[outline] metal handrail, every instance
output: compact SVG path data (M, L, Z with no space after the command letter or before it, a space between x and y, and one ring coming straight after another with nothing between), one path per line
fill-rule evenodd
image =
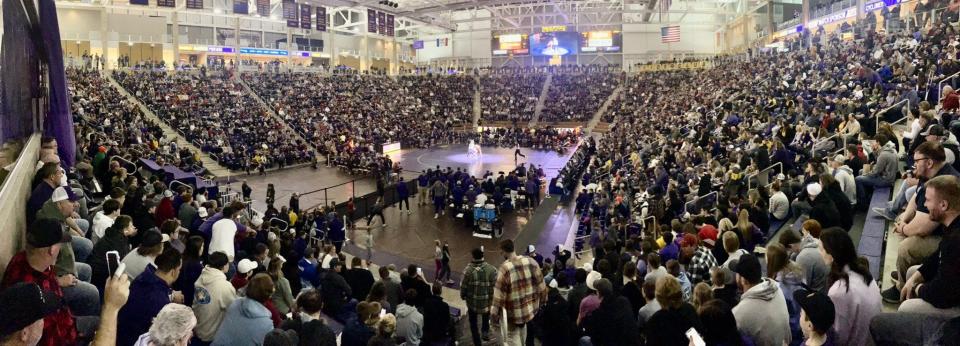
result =
M718 193L717 191L713 191L703 196L699 196L690 201L685 203L684 206L684 212L686 212L689 210L689 206L690 204L699 202L700 200L705 198L711 195L713 195L718 198Z
M839 133L834 133L834 134L827 137L826 138L818 139L812 142L810 153L811 153L811 156L816 157L816 149L821 143L825 143L829 141L834 140L839 136Z
M120 156L114 156L114 158L118 160L128 164L134 168L135 171L138 166L135 163ZM132 173L134 172L130 172L128 173Z
M286 231L289 227L289 223L281 219L275 217L268 220L272 226L273 224L273 222L276 221L283 223L284 227L280 230L282 231Z
M654 225L653 229L654 229L653 239L658 239L659 237L659 230L657 222L655 216L651 215L640 220L641 221L641 225L643 229L642 232L644 232L649 228L647 223L645 222L648 220L652 220Z
M188 187L186 188L191 188L190 185L189 185L178 180L173 180L168 184L168 188L172 191L174 190L173 188L175 184L179 184L180 185Z
M780 174L783 174L783 166L781 162L775 162L775 163L753 174L746 177L747 179L748 185L748 189L752 188L751 180L750 179L757 176L761 173L767 172L774 167L777 166L779 167Z
M893 109L896 107L900 106L905 103L906 103L908 110L909 108L909 99L904 99L886 108L875 113L874 118L875 116L875 130L879 129L880 121L880 115L884 114ZM899 122L900 120L895 121Z
M942 92L943 88L943 84L949 79L954 79L960 76L960 71L957 72L949 76L947 76L943 78L938 82L938 86L937 90L938 94L940 97L938 98L943 98Z

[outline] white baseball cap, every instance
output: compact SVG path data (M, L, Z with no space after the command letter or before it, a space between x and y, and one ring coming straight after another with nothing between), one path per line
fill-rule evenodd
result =
M257 268L258 265L257 262L252 261L248 259L243 259L237 264L237 269L239 273L244 274L248 273L253 270Z
M597 290L594 286L595 282L600 279L602 278L602 274L597 271L591 271L587 276L586 280L586 284L588 288L592 290Z
M57 202L64 201L70 199L70 198L64 187L57 187L54 191L52 195L51 200L56 203Z

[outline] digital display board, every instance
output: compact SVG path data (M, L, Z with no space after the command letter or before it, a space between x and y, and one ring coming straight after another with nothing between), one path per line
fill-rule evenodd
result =
M367 12L368 32L371 33L376 33L377 31L377 11L376 11L372 9L368 9Z
M176 1L174 0L157 0L157 6L160 7L176 7Z
M617 52L621 50L622 40L622 34L618 31L594 31L590 32L585 32L581 33L580 52Z
M316 29L320 31L326 31L327 22L326 9L325 7L320 6L316 8L317 16L316 22L317 24Z
M143 6L149 5L149 0L130 0L130 4L133 5L145 5Z
M494 49L492 54L496 56L515 55L525 55L530 54L528 36L525 34L505 34L493 38L492 46Z
M204 8L203 4L203 0L186 0L186 8L189 9L202 9Z
M269 17L270 15L270 0L256 0L257 12L258 15L262 17Z
M234 0L233 3L233 13L238 14L242 14L246 15L249 14L249 5L248 0Z
M312 29L312 24L311 20L312 16L312 6L308 4L300 4L300 27L303 29Z
M580 35L576 32L551 32L547 33L537 33L530 36L529 45L531 54L535 56L562 56L576 54L578 50L580 41Z
M424 41L420 40L418 40L413 42L412 48L416 50L419 49L423 49L424 47Z

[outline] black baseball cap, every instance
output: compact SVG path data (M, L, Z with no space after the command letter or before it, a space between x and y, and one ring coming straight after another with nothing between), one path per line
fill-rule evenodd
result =
M60 221L50 218L43 218L34 221L31 225L26 237L27 243L34 248L44 248L52 246L58 243L71 242L71 237L69 233L65 231Z
M158 232L154 230L147 230L144 234L141 244L142 247L149 247L157 245L163 242L162 235Z
M20 282L0 292L0 338L8 336L57 311L61 305L61 300L54 292L44 291L35 283Z
M762 275L761 270L761 266L757 257L752 254L745 254L740 256L737 261L731 261L730 268L733 272L739 275L751 283L756 283L760 281Z
M946 132L943 126L938 124L930 124L925 131L920 134L923 136L931 135L940 136L945 136Z
M832 301L827 295L815 290L798 289L794 293L794 298L813 325L815 330L819 332L827 331L834 324L835 318L835 307Z

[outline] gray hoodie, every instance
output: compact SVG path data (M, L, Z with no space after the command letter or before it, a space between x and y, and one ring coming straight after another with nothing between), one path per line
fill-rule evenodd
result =
M878 177L891 184L895 181L899 173L898 164L898 160L894 142L891 141L884 144L877 156L876 162L868 176L874 177Z
M833 175L840 185L841 189L852 204L857 204L857 192L855 178L852 169L846 165L844 165L837 168L833 171Z
M195 328L195 333L198 338L207 342L212 341L225 315L226 310L238 296L235 289L221 270L205 266L194 285L195 289L193 310L198 322Z
M740 303L732 309L740 332L749 336L758 346L779 346L791 343L791 331L789 325L789 316L785 298L777 282L768 278L764 278L761 282L743 293Z
M400 304L397 308L396 313L397 317L396 330L395 335L399 337L404 337L406 341L403 345L406 346L412 346L419 345L423 334L423 328L424 324L423 315L413 306L405 304Z
M800 242L801 249L796 259L796 263L802 268L805 274L805 281L811 289L821 292L826 293L826 281L829 268L825 263L819 251L817 239L809 235L805 235Z

